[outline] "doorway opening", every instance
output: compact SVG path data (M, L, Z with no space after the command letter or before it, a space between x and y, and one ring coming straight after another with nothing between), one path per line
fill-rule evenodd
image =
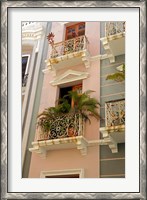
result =
M71 86L60 88L59 98L63 98L64 96L70 94L67 92L72 91L77 91L79 95L82 93L82 83L80 83L80 84L72 86ZM73 107L74 105L74 103L72 99L71 99L67 96L66 98L69 104Z
M79 178L79 174L69 174L65 175L59 175L47 176L44 178Z

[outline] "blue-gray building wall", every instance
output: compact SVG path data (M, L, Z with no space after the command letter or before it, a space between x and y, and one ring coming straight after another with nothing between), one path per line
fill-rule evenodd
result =
M100 127L105 127L105 102L113 100L125 99L125 81L121 82L117 82L113 80L106 80L107 75L117 72L115 68L125 63L125 55L120 55L115 57L115 61L114 63L110 63L109 59L107 59L101 60L100 79L100 105L101 103L100 112L101 118ZM120 143L122 144L118 144L118 153L112 153L111 150L108 145L104 145L100 146L100 177L103 178L120 178L125 177L125 143ZM101 38L106 36L105 35L105 23L101 21ZM101 55L106 54L106 53L101 43Z

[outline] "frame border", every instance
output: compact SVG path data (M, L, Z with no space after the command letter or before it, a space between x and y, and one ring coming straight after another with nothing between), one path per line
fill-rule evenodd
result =
M146 34L146 2L144 1L102 1L53 1L22 1L2 0L1 5L1 68L1 103L2 101L1 110L1 172L1 199L62 199L66 198L79 199L146 199L146 144L145 138L146 136L146 73ZM140 10L140 75L140 114L140 153L140 193L8 193L7 182L8 178L7 163L7 152L8 140L7 136L8 124L8 118L7 114L8 110L8 58L7 60L8 52L8 44L7 40L8 28L7 30L8 22L8 8L12 8L10 7L16 8L25 7L29 8L46 7L58 7L62 8L67 7L99 7L103 8L114 7L127 7L131 8L138 7Z

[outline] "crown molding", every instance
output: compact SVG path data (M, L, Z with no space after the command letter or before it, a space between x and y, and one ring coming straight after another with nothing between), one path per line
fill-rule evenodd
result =
M88 78L89 74L88 72L84 72L71 70L67 70L66 72L61 75L57 76L53 81L49 82L54 86L70 82L81 80Z

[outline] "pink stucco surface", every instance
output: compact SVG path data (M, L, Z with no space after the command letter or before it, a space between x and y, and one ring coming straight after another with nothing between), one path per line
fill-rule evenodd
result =
M100 45L100 23L98 22L86 22L86 25L85 34L88 39L89 43L89 49L91 56L95 56L99 54L100 52L99 53Z
M40 177L41 171L60 170L65 169L72 169L83 168L85 171L85 178L93 178L99 176L99 149L98 145L92 147L88 147L87 155L82 156L79 150L75 149L65 149L48 151L47 159L42 159L37 153L32 153L31 163L30 168L29 177L34 178ZM90 67L86 69L84 64L79 65L64 69L57 72L57 76L63 74L66 70L70 69L85 72L89 72L89 77L81 81L82 83L82 88L83 92L87 90L91 90L96 91L90 95L100 100L100 61L98 60L90 63ZM56 105L55 103L59 96L59 86L53 86L49 83L55 78L51 72L44 73L44 79L41 97L39 113L45 108ZM89 43L89 49L91 56L98 55L100 50L100 41L99 22L86 22L86 26L85 35L87 36ZM99 140L99 121L91 117L91 124L86 122L84 130L84 136L88 141L95 140ZM55 21L52 26L52 31L56 37L55 43L63 40L65 33L64 25Z
M98 177L99 173L98 166L98 147L90 147L89 146L88 151L86 156L82 156L79 150L75 149L58 150L48 151L48 154L46 159L42 158L38 155L34 153L32 154L31 165L29 176L31 178L35 178L40 177L41 170L42 171L62 170L69 169L84 169L84 178L94 178Z

